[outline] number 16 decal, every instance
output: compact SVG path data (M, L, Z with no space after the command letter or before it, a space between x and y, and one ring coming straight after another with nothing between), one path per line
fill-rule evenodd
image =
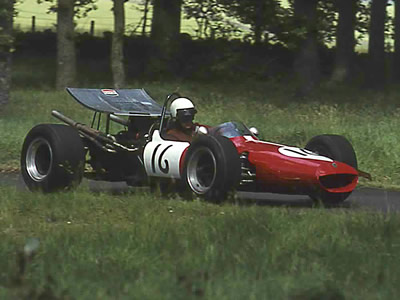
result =
M168 174L169 170L169 163L167 159L164 160L165 167L162 166L162 160L164 155L168 149L172 147L172 145L169 145L162 151L158 159L158 166L162 173L163 172L164 174ZM162 144L158 144L155 148L151 159L152 172L155 173L156 173L156 169L155 165L156 155L161 145Z
M151 142L145 147L143 155L145 168L148 175L153 176L173 178L180 178L181 174L181 170L180 167L182 156L185 151L190 144L185 142L167 141L155 141Z

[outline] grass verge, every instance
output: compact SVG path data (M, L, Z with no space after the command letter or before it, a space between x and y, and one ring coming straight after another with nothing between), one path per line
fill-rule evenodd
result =
M52 297L56 299L189 299L193 298L226 299L397 299L400 293L397 281L399 277L400 221L398 214L383 214L345 209L303 209L232 205L228 203L219 206L195 200L191 202L160 198L142 191L125 195L95 194L82 185L77 191L52 195L18 192L12 188L0 187L0 299ZM32 238L39 240L38 250L32 249Z

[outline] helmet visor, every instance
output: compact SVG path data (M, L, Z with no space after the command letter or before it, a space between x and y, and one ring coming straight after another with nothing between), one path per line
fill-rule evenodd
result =
M193 121L196 110L193 108L189 108L191 109L181 109L177 111L177 119L182 123L188 123Z

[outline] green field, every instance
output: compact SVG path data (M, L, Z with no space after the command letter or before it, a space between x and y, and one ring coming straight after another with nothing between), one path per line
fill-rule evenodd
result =
M24 0L15 7L18 13L15 19L15 27L25 31L31 29L32 20L32 16L36 16L36 30L40 31L47 29L51 29L55 32L56 17L56 13L47 13L50 6L46 1L38 5L37 0ZM90 11L86 17L76 18L75 21L77 23L76 30L78 32L90 32L90 24L92 20L95 21L95 35L102 35L104 31L113 31L113 15L111 10L112 6L112 0L97 0L96 5L97 9ZM130 1L125 4L126 30L126 34L130 34L133 29L137 27L143 17L143 13L138 9L140 1ZM196 28L196 23L192 20L182 19L181 31L186 33L193 34ZM150 11L147 25L147 31L149 34L150 30L152 12ZM141 33L141 26L138 30L138 33Z

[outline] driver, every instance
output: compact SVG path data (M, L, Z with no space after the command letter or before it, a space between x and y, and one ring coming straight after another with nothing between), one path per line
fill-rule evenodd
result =
M194 116L197 112L193 103L187 98L180 97L176 99L171 103L170 110L172 118L172 122L169 122L167 131L165 134L165 138L169 140L191 142L193 137L197 132L199 127L199 123L193 123Z

